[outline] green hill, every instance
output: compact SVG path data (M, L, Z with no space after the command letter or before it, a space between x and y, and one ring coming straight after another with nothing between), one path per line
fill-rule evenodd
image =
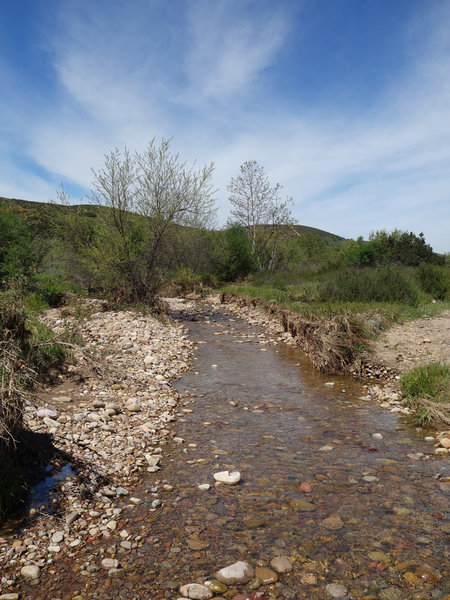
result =
M11 208L15 208L26 212L32 217L44 209L51 215L53 211L63 211L80 210L86 218L96 218L100 211L108 210L105 207L96 205L87 204L66 206L55 203L34 202L20 199L0 197L0 204L8 204ZM317 235L327 243L333 245L339 245L346 239L330 232L313 227L298 224L291 227L292 231L301 236L308 233L313 235Z

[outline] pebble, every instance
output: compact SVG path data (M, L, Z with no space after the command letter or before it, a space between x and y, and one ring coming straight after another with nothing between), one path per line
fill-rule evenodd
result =
M322 521L321 524L323 527L329 530L337 530L341 529L344 525L342 521L339 516L330 516Z
M195 583L190 583L180 587L180 593L185 597L195 600L208 600L213 597L213 592L204 585L199 584Z
M296 511L304 512L315 511L317 507L313 504L305 500L299 499L293 499L290 503L291 508Z
M211 487L211 485L209 484L199 484L198 487L201 491L208 491Z
M344 586L340 584L334 583L330 583L332 584L328 584L325 588L326 593L333 598L339 599L345 597L347 594L347 588Z
M241 479L241 475L239 471L229 472L231 471L223 471L214 473L214 479L218 482L230 485L234 485L238 483Z
M291 571L293 567L289 557L285 556L276 556L271 560L270 565L274 568L277 573L285 573Z
M273 570L266 567L261 567L257 566L255 569L255 576L260 579L263 585L267 585L278 581L278 574Z

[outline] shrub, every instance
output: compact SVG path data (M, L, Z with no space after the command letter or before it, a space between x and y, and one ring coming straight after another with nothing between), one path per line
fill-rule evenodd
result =
M446 299L448 297L448 293L450 289L450 278L449 271L442 267L425 263L421 263L417 270L416 276L421 288L427 293L431 294L435 299L442 300Z
M218 278L225 281L233 281L239 278L245 277L256 270L256 260L252 253L251 245L244 228L238 225L234 225L226 231L226 238L224 254L224 259L217 269Z
M356 302L361 301L394 302L404 303L416 307L420 302L420 293L413 281L404 270L397 268L390 268L384 267L376 269L354 269L350 268L341 273L334 279L325 284L320 291L320 300L325 301L341 301Z

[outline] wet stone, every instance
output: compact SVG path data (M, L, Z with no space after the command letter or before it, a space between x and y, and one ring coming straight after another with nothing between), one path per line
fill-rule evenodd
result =
M330 583L332 584L328 584L325 588L326 593L333 598L339 599L340 598L344 598L347 594L347 588L344 586L340 584L334 583Z
M283 573L291 571L293 567L289 557L283 556L277 556L272 559L270 563L273 569L278 573Z
M291 509L301 512L306 512L315 511L317 507L313 504L305 500L297 499L293 499L290 503Z
M380 591L379 596L380 600L404 600L405 596L405 594L402 590L397 587L392 586L387 588Z
M220 593L227 591L227 585L217 580L214 579L212 580L205 581L204 585L212 592L215 594Z
M344 525L344 524L341 519L337 516L330 516L322 521L321 524L323 527L329 530L337 530L341 529Z
M180 587L180 593L185 597L195 600L208 600L213 597L213 592L204 585L199 584L195 583L190 583Z
M255 572L255 576L260 579L263 585L266 585L278 581L278 574L273 570L266 567L256 567Z
M219 581L228 585L232 584L241 583L246 583L253 578L255 573L253 567L249 563L242 561L238 561L238 562L223 568L216 573L215 576Z

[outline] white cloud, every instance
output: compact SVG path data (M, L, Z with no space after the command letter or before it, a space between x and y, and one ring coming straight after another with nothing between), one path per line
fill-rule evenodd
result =
M152 136L174 137L173 147L186 161L215 162L220 214L224 221L228 212L226 185L245 160L255 159L263 165L272 182L282 182L285 192L296 200L294 212L300 222L348 236L368 235L375 228L422 230L435 249L448 251L450 181L447 174L450 162L450 87L449 8L436 3L423 23L418 21L409 27L405 41L410 47L410 66L370 109L359 107L343 112L335 107L277 111L277 90L270 89L267 69L274 67L283 48L289 43L291 12L289 3L253 3L232 1L199 2L167 4L163 2L116 2L112 11L104 1L84 5L86 13L74 8L78 4L62 3L58 29L50 30L52 57L59 90L45 111L31 98L8 106L8 124L3 123L4 140L0 145L0 153L6 157L12 148L22 150L57 181L65 179L89 187L91 167L98 168L103 161L103 155L115 146L141 149ZM49 197L44 175L27 175L26 168L15 168L11 157L0 170L1 194L45 200ZM264 89L268 105L250 101L259 97Z

